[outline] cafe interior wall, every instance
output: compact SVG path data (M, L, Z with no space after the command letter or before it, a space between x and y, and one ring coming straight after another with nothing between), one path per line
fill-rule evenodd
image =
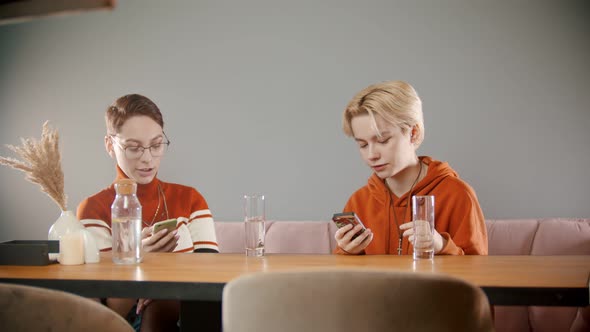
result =
M158 172L162 180L194 186L206 197L216 220L242 220L241 198L244 193L264 193L267 197L267 220L326 220L341 210L349 196L365 183L371 171L361 162L356 144L341 131L342 111L354 93L374 82L401 79L414 85L423 101L427 137L417 153L448 161L476 191L486 218L590 217L589 145L590 141L590 61L590 10L586 1L387 1L270 1L185 1L121 0L113 10L44 18L0 26L0 155L15 157L3 144L20 145L20 137L40 137L42 123L48 119L59 132L69 209L75 210L79 201L111 184L116 171L104 148L104 110L115 98L128 93L142 93L157 102L164 115L166 132L173 143ZM60 212L56 205L20 172L0 166L0 240L43 239Z

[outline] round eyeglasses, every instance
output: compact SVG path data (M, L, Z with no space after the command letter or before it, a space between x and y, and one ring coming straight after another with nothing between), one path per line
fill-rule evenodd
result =
M125 145L121 144L115 135L109 135L113 143L117 145L124 151L125 157L131 160L141 158L146 150L150 150L149 151L152 157L161 157L167 150L171 142L168 138L164 132L163 134L167 141L154 144L150 146L146 147L138 145Z

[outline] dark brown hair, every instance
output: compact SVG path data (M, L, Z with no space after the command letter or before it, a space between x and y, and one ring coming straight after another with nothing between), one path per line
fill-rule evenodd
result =
M107 108L105 116L107 131L107 133L113 135L118 133L125 122L131 117L143 115L151 118L163 128L164 126L163 117L157 105L147 97L137 94L128 94L117 99L112 105Z

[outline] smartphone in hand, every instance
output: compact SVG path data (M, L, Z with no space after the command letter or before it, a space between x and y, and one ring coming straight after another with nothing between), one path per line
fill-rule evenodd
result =
M345 212L343 213L335 213L332 218L333 222L336 224L338 228L341 228L349 224L350 224L354 227L359 224L362 226L362 229L353 236L351 240L353 240L361 234L367 229L363 224L358 216L353 212Z
M178 219L174 218L173 219L169 219L162 221L161 221L154 223L153 228L152 235L162 230L163 229L168 229L168 233L176 229L177 224L177 220Z

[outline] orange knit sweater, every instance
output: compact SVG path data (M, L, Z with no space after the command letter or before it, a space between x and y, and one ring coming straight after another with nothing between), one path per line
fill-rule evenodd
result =
M218 252L218 248L212 216L206 201L198 191L191 187L161 181L156 177L149 184L137 184L137 195L142 207L142 218L144 222L142 228L151 226L155 222L171 218L177 218L178 222L177 229L180 236L175 252L210 251ZM94 234L101 250L111 250L111 206L115 197L114 182L109 187L92 196L85 199L78 205L77 216L80 221L84 223L85 227ZM121 169L117 167L117 179L128 178ZM159 195L158 184L162 190L165 196ZM168 212L167 216L164 205L164 198Z
M488 251L487 234L484 217L473 189L458 177L457 173L445 162L437 161L425 156L419 159L429 167L426 176L414 186L411 195L435 195L435 228L448 242L438 254L461 255L467 254L480 255L487 255ZM371 229L374 234L373 239L363 253L368 254L397 254L398 240L400 235L399 225L411 221L411 199L408 192L397 198L388 188L382 179L374 174L368 179L368 184L361 188L352 195L346 205L344 211L352 211L356 213L367 228ZM402 254L412 254L413 250L406 236L402 243ZM341 248L336 248L335 253L345 254ZM396 225L394 213L397 217L398 225Z

